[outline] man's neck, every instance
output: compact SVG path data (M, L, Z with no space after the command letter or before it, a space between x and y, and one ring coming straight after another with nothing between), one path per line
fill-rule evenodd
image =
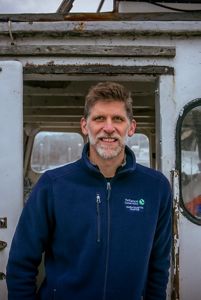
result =
M110 178L114 177L116 172L117 168L123 164L124 160L124 156L125 154L123 150L117 157L110 159L104 159L99 156L96 154L90 151L89 156L90 161L94 164L98 166L100 171L106 178Z

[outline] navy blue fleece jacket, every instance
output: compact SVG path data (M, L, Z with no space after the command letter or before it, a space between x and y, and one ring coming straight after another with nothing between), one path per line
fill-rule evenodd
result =
M54 170L48 171L40 178L22 212L11 247L7 269L8 300L15 300L140 300L143 294L145 300L166 300L166 288L168 277L171 237L171 190L167 179L159 172L136 164L133 152L126 146L126 164L118 169L115 176L109 181L100 173L97 167L91 164L88 158L88 145L85 145L81 159L75 162ZM36 292L36 280L37 270L43 251L45 255L45 269L46 275L40 289Z

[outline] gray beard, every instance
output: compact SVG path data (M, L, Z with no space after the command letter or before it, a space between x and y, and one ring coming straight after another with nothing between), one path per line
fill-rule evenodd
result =
M88 131L88 135L89 143L94 146L95 146L95 150L98 155L103 159L107 160L108 159L112 159L118 156L120 153L125 147L126 141L127 141L127 137L126 136L124 140L120 141L122 142L114 149L106 148L99 145L98 144L96 145L95 141L92 137Z
M96 151L101 158L105 159L105 160L114 158L118 156L122 150L123 147L119 146L116 147L116 149L112 149L111 151L111 149L107 150L107 149L97 145L95 149L96 149Z

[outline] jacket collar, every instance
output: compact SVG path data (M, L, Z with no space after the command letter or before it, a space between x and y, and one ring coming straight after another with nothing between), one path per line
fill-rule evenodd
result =
M118 167L115 177L117 175L123 174L127 172L133 172L136 168L136 159L134 154L132 150L127 146L125 148L125 157L126 159L122 166ZM82 156L82 161L85 167L87 167L91 172L95 172L97 174L101 174L98 167L90 162L88 154L89 154L89 143L86 143L83 149Z

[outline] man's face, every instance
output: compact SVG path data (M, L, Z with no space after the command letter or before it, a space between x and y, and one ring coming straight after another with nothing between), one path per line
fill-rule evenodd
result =
M135 130L135 121L129 121L125 108L125 103L117 101L107 102L99 101L91 108L91 112L86 120L83 118L81 121L81 126L83 134L88 135L90 146L90 152L98 156L103 159L112 159L119 156L124 151L126 140L128 136L132 136Z

